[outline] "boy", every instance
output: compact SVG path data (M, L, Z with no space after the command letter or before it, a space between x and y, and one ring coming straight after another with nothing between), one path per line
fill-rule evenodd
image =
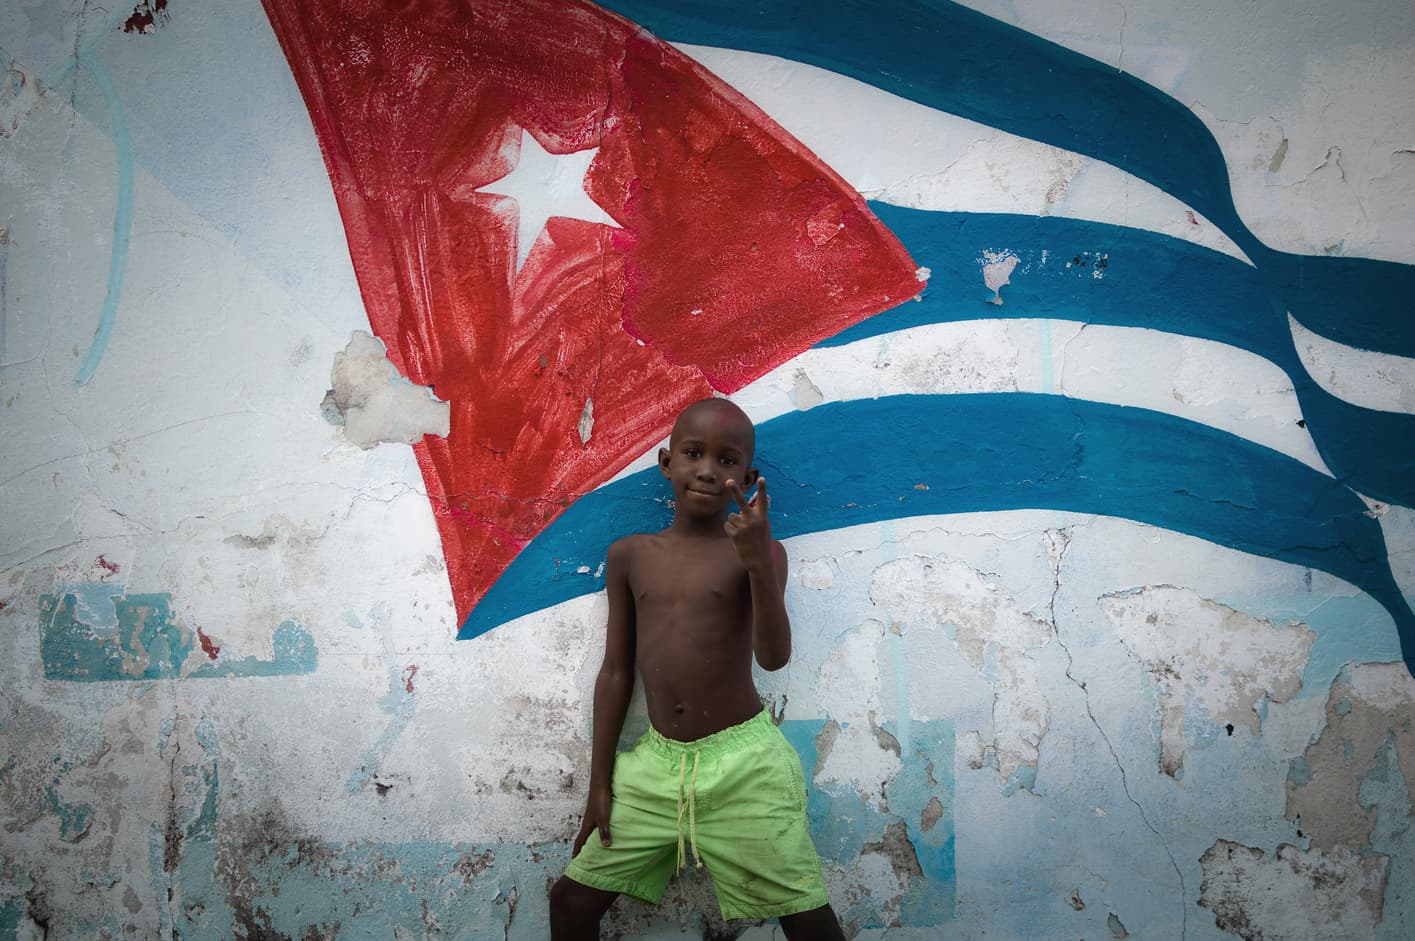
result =
M764 710L751 677L751 656L767 671L784 667L791 653L790 626L783 599L788 566L784 548L771 537L765 481L753 466L754 426L742 410L724 399L707 399L688 406L676 420L668 448L659 450L659 469L672 483L675 516L667 530L621 538L609 548L605 574L609 608L605 657L595 685L591 768L586 811L566 874L550 890L553 941L598 938L598 921L621 892L656 904L671 875L692 857L710 872L724 918L777 918L790 941L845 938L827 897L805 812L805 787L799 758ZM615 754L637 667L643 679L651 728L629 753Z

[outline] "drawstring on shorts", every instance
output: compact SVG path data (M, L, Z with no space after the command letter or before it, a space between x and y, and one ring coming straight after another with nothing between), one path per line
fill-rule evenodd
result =
M677 799L678 850L677 870L681 871L686 864L685 845L683 827L685 808L688 819L688 839L697 868L702 868L703 864L697 849L695 812L696 796L696 780L698 772L700 752L695 749L692 774L688 787L686 805L684 799L684 785L687 767L687 751L682 753L680 761L680 776Z

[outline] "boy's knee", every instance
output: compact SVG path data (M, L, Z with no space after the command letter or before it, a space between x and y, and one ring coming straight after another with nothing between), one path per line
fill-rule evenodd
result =
M552 886L549 893L550 912L552 921L567 924L596 924L618 895L584 885L562 875Z

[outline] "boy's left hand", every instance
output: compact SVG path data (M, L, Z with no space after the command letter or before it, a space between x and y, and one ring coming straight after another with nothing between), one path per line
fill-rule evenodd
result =
M728 515L724 528L745 567L751 569L768 566L771 561L771 530L768 515L769 501L765 478L758 478L756 491L749 500L737 481L728 479L724 486L739 506L739 511Z

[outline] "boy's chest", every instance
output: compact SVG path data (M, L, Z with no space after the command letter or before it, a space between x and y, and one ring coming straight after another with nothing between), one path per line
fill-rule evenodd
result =
M637 612L641 615L683 608L718 609L724 613L733 609L750 593L747 576L731 543L724 540L703 546L667 547L650 545L634 559L629 581Z

